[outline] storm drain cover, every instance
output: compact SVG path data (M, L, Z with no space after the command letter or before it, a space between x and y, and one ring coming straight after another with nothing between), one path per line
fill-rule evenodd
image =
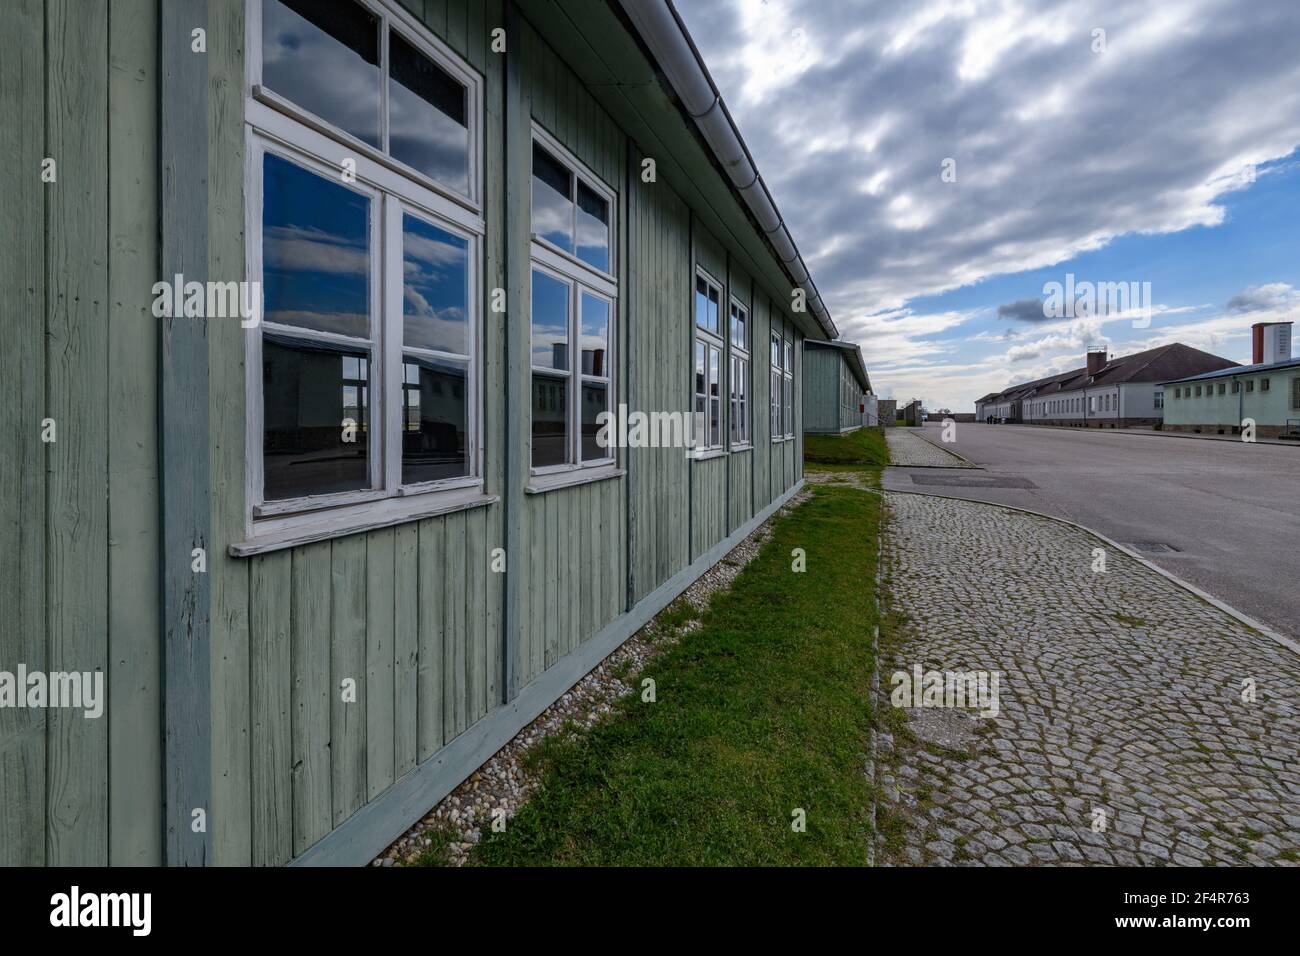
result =
M1141 552L1155 554L1176 553L1181 550L1167 543L1152 541L1139 541L1137 542L1126 542L1125 546L1133 550Z
M911 476L913 482L918 485L971 488L997 488L1036 489L1036 485L1028 479L1011 476L981 476L950 474L915 474Z

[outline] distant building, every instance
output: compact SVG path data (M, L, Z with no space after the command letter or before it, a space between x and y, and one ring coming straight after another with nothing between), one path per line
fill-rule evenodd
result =
M869 424L875 424L875 400L871 393L871 385L859 345L838 340L817 342L812 346L805 339L803 392L804 404L804 432L810 434L837 434L850 432ZM866 400L869 395L872 400L869 420Z
M903 408L900 416L903 420L905 425L915 427L919 427L923 422L924 410L920 399L914 399Z
M897 418L897 401L892 399L880 399L877 403L877 410L880 423L885 426L895 426Z
M1127 356L1109 359L1105 350L1088 351L1084 367L1016 386L984 397L976 403L976 419L985 422L1008 422L1077 427L1123 427L1159 425L1163 420L1164 383L1173 379L1188 377L1235 367L1237 363L1179 343L1175 343Z
M1263 438L1290 436L1300 437L1300 359L1291 356L1291 322L1257 323L1254 327L1252 364L1171 380L1165 383L1164 429L1200 433L1239 434L1246 418L1255 422L1255 436Z

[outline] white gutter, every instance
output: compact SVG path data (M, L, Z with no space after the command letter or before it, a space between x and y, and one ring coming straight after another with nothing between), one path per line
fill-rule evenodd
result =
M621 0L622 7L655 57L658 64L725 172L742 201L754 216L794 285L805 290L807 307L830 340L837 339L838 332L817 290L769 191L758 172L746 145L671 0Z

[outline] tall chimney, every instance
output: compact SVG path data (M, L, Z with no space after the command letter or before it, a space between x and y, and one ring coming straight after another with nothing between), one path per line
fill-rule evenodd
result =
M1291 356L1291 322L1278 322L1266 323L1262 322L1252 325L1252 364L1269 364L1288 360Z
M1094 376L1100 372L1105 366L1107 361L1107 350L1088 350L1086 358L1087 370L1088 376Z

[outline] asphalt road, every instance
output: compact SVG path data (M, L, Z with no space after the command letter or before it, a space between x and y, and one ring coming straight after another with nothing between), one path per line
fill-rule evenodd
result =
M1175 438L1166 436L1019 426L958 423L955 443L943 445L978 465L984 471L891 467L885 471L885 489L924 492L1017 506L1074 521L1123 544L1244 613L1293 638L1300 636L1300 447ZM942 426L932 422L922 430L925 437L939 444Z

